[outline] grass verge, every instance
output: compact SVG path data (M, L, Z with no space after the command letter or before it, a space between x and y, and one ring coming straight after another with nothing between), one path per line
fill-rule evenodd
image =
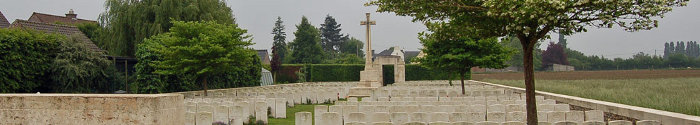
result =
M624 104L643 107L680 113L691 115L700 116L700 78L665 78L663 79L638 79L616 80L603 80L599 79L593 80L536 80L536 90L586 98ZM524 80L501 80L485 79L481 81L523 88L524 88Z

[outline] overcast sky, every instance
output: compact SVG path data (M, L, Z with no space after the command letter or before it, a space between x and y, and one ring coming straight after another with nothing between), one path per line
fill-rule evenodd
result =
M419 42L417 33L424 31L425 27L421 24L411 22L411 17L402 17L389 13L375 13L376 7L366 7L362 5L368 0L227 0L228 5L232 8L238 24L243 28L248 29L248 34L252 35L256 44L251 47L258 49L270 49L272 42L271 30L278 15L282 17L286 29L288 42L294 39L295 26L299 24L302 16L306 16L312 24L318 28L327 14L334 17L338 23L342 24L342 33L365 41L365 27L359 25L360 21L365 20L364 13L372 12L372 19L378 23L372 28L373 42L373 49L379 51L394 46L399 46L408 50L417 50L422 47ZM606 57L618 57L627 58L638 52L663 54L663 43L671 41L700 41L700 13L700 3L692 0L686 7L676 8L664 18L660 20L659 28L648 31L632 32L626 32L620 28L606 29L598 29L590 28L588 32L575 34L568 37L568 47L582 52L588 55L602 55ZM104 1L100 0L4 0L0 6L0 11L12 22L16 19L28 19L32 12L37 12L58 15L62 15L73 9L78 14L78 18L96 20L100 13L104 12ZM557 35L553 35L555 43ZM544 42L542 48L547 47Z

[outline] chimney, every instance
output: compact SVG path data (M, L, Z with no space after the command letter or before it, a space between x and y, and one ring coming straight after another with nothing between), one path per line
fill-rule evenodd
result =
M67 18L76 19L77 18L77 14L74 13L73 9L70 9L68 13L66 14L65 14Z

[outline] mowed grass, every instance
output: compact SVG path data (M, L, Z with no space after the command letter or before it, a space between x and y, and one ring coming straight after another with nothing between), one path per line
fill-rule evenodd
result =
M292 108L289 108L288 106L286 113L287 118L283 119L269 118L268 124L271 125L294 125L295 123L295 113L300 112L311 112L313 117L314 111L314 106L316 105L296 105Z
M586 98L624 104L662 110L680 113L691 115L700 116L700 78L697 77L693 78L672 78L650 79L602 79L580 80L536 80L535 90ZM524 80L506 80L484 79L482 81L498 84L524 88Z

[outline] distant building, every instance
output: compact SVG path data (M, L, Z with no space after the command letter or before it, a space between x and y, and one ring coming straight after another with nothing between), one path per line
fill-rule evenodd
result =
M545 67L545 71L575 71L575 68L573 66L557 64L550 64Z
M270 56L267 51L268 50L264 49L262 50L256 50L262 64L266 64L268 65L272 63L270 63L271 61Z
M501 69L486 68L476 67L472 67L471 70L472 73L490 72L518 72L520 71L518 67L517 67L512 66L508 67Z
M72 9L64 16L53 15L40 13L34 12L30 17L28 20L29 21L35 22L52 23L74 24L85 23L97 23L97 21L82 19L77 18L77 13L76 15Z
M9 28L10 26L10 24L6 18L2 13L0 10L0 28Z
M418 57L418 55L422 52L420 51L404 51L404 60L406 64L413 64L413 62L411 62L412 59Z
M69 36L74 35L78 36L79 40L86 43L91 50L96 51L103 52L105 52L96 45L76 27L67 25L57 24L38 22L29 21L25 20L21 20L17 19L19 20L14 21L10 27L13 28L21 28L30 29L42 32L49 33L54 33Z
M376 57L381 56L398 56L402 59L400 60L404 60L405 55L404 50L399 47L400 46L394 46L396 47L391 47L388 49L381 51L380 53L374 54L374 50L372 50L373 55L373 59L376 59Z

